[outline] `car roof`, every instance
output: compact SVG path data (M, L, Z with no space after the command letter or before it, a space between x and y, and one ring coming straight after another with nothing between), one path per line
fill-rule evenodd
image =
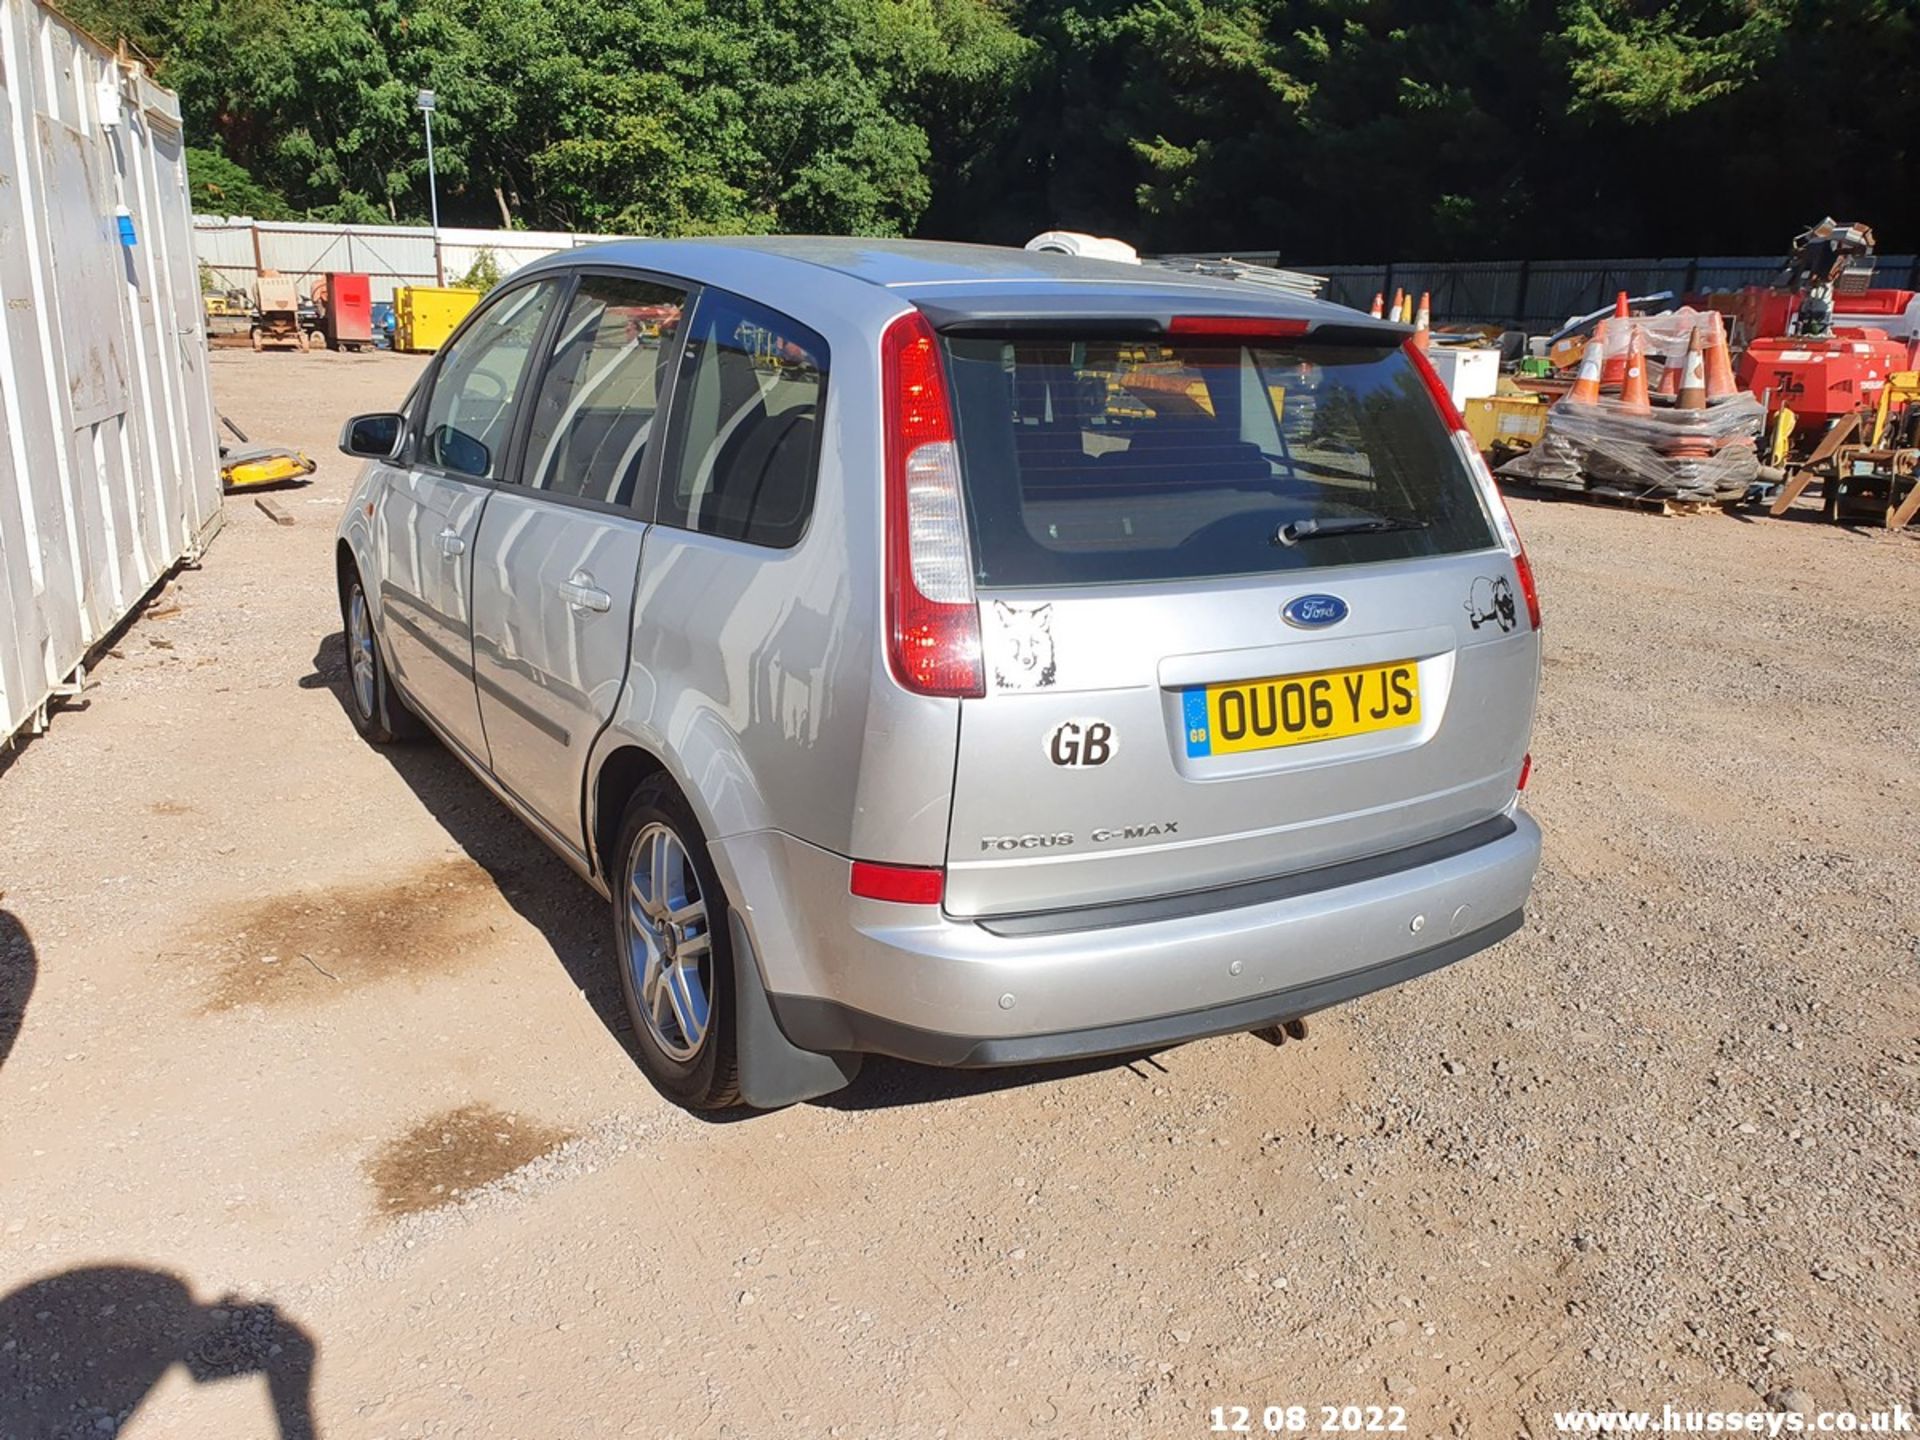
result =
M582 247L537 263L539 268L585 264L633 266L732 289L772 304L776 294L805 293L826 306L848 302L898 313L909 302L928 312L941 327L970 319L1015 321L1049 316L1078 319L1183 313L1288 317L1348 328L1358 323L1396 342L1407 330L1296 292L1260 278L1257 269L1184 262L1134 264L1000 246L954 242L831 236L744 236L672 240L621 240Z

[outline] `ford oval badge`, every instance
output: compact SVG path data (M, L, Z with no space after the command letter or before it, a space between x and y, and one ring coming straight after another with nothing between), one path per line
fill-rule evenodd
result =
M1299 628L1321 628L1335 624L1345 619L1349 613L1349 606L1342 598L1328 594L1308 594L1293 599L1282 608L1282 617L1288 623Z

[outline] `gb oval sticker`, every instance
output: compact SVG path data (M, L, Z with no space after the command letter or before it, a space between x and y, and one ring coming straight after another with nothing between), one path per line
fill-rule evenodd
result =
M1288 624L1301 628L1321 628L1335 624L1347 618L1350 608L1342 598L1329 594L1317 593L1300 596L1288 602L1282 609L1282 617Z

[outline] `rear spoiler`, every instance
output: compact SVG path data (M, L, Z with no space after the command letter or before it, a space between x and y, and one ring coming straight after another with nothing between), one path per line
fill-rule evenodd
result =
M1199 296L1200 304L1156 311L1143 307L1068 308L1057 304L1044 312L1030 307L969 305L964 309L923 301L916 304L937 332L955 337L1187 341L1230 340L1234 342L1308 340L1318 343L1397 347L1414 333L1412 326L1375 320L1328 305L1326 315L1285 315L1240 311L1213 313L1220 309Z

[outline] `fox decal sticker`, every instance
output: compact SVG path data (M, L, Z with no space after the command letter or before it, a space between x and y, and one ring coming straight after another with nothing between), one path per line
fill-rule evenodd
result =
M1054 638L1051 631L1051 603L1029 606L1015 606L996 600L990 608L998 631L998 643L993 648L993 673L996 687L1007 690L1027 690L1051 687L1057 678Z

